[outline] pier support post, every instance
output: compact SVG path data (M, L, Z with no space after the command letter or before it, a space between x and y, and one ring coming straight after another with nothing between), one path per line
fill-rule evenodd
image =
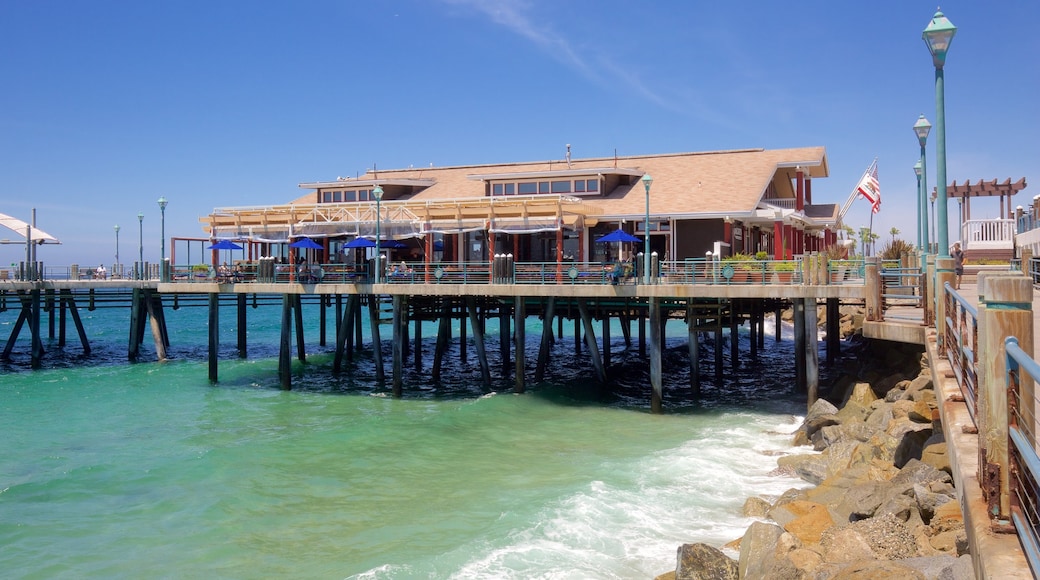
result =
M650 343L649 372L651 387L651 412L657 414L663 413L663 390L661 369L662 359L661 314L660 299L655 297L648 297L648 316L650 327Z
M1012 336L1017 338L1020 348L1027 353L1033 353L1034 347L1032 302L1033 294L1031 278L1019 274L987 275L979 287L978 329L979 367L978 420L980 455L986 462L978 468L984 495L988 498L991 523L1008 523L1010 516L1011 497L1009 483L1008 430L1008 408L1006 374L1005 337ZM1029 406L1018 411L1024 421L1034 422L1037 416L1033 378L1021 372L1020 397ZM1030 432L1036 428L1035 423L1025 428Z
M291 390L291 345L293 301L291 294L284 294L282 297L282 305L278 367L279 383L281 388L285 390ZM213 310L211 307L211 317Z
M238 356L243 359L247 357L247 298L246 294L240 293L236 295L236 310L237 326L236 330L237 336L237 344Z
M536 365L535 382L541 382L544 378L545 368L547 364L549 356L549 348L553 338L552 334L553 330L553 319L555 315L555 298L551 296L547 298L543 308L542 333L540 342L538 359Z
M826 340L827 364L831 365L835 364L840 353L840 344L841 340L840 331L840 303L838 298L826 298Z
M215 293L208 293L208 378L211 383L216 383L218 379L219 328L219 294Z
M866 321L883 321L883 304L881 298L881 283L877 257L865 257L864 273Z
M441 298L441 313L439 318L438 329L434 354L433 367L431 373L432 378L436 381L440 381L442 363L450 341L450 328L452 317L452 308L450 299L446 298Z
M470 325L473 333L474 345L477 351L478 361L480 367L483 386L484 385L486 389L491 387L491 379L488 360L486 354L483 328L478 315L475 297L467 296L466 303Z
M392 396L399 399L402 395L403 383L403 357L404 343L407 339L407 330L404 311L404 295L395 294L391 297L393 310L392 319Z
M165 320L162 310L161 296L149 290L145 291L146 308L150 322L150 326L158 360L163 361L167 360L168 335L165 326Z
M306 361L305 341L302 305L302 300L301 295L297 294L291 295L293 307L295 311L294 319L296 328L297 358L302 362Z
M510 306L504 303L499 303L499 336L500 356L503 375L508 375L510 364L510 344L511 336L510 321Z
M525 353L526 335L526 304L524 298L520 297L515 299L514 314L514 321L516 352L515 357L515 385L514 390L518 393L524 393L526 388L525 381L526 351Z
M40 326L41 320L41 291L37 288L30 290L30 299L31 303L30 314L30 327L32 334L31 338L32 342L31 351L31 368L36 369L40 368L42 364L42 359L44 352L42 341Z
M88 340L85 329L78 311L78 307L75 301L74 297L70 291L65 291L65 298L64 298L75 326L85 355L91 354L91 347Z
M756 359L758 355L758 330L759 332L758 320L760 313L761 302L757 299L752 299L749 303L750 308L749 319L749 353L752 358Z
M796 297L793 301L793 308L795 352L795 384L798 392L807 392L807 387L806 362L807 358L806 345L806 310L805 299Z
M596 375L601 385L606 383L606 375L595 336L594 327L588 307L585 299L578 299L577 302L579 313L585 336L585 340Z
M611 363L610 330L610 324L611 320L608 312L604 310L601 314L601 342L602 356L604 368L609 368Z
M385 383L385 371L382 358L380 331L380 315L377 295L368 295L368 307L369 313L374 365L375 365L375 379L380 384Z
M730 301L730 313L729 320L730 342L731 368L735 370L739 367L739 334L738 323L740 316L739 309L740 301L735 299Z
M817 306L815 298L807 298L802 300L804 307L806 352L805 353L805 366L808 408L817 400L819 387L819 355L817 330L818 326Z
M688 328L688 342L690 385L692 392L699 397L701 393L700 376L700 368L698 336L696 314L695 309L692 304L688 304L686 308L686 316Z

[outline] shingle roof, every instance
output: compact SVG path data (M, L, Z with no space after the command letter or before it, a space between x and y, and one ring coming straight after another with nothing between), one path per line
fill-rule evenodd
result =
M686 215L710 213L732 213L736 215L753 211L771 183L775 182L779 197L793 197L792 182L796 165L801 164L812 177L826 177L828 173L825 147L814 147L767 150L762 149L635 156L571 160L570 169L616 167L649 173L654 179L651 189L651 213L655 215ZM560 170L569 168L566 161L535 162L384 170L367 173L355 181L415 179L432 179L435 183L407 199L418 200L484 198L484 184L472 177L478 175ZM631 185L621 185L601 196L584 198L603 210L604 216L625 216L644 215L646 202L644 186L636 178ZM314 193L298 198L298 203L314 203ZM354 180L342 181L345 188Z

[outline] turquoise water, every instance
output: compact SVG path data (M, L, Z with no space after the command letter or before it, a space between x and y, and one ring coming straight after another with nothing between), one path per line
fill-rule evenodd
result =
M230 349L222 348L219 385L208 384L203 309L169 311L173 361L125 364L126 312L96 310L86 320L96 354L85 358L71 341L63 352L49 346L47 370L26 370L28 340L20 340L13 361L0 368L0 414L5 451L0 457L0 564L5 577L428 578L647 578L674 567L676 546L696 540L720 545L740 536L750 522L739 513L748 495L777 495L800 482L768 475L797 425L805 402L789 392L790 343L768 340L759 361L745 363L718 385L706 384L703 400L690 399L684 387L684 338L668 339L666 416L649 415L644 364L619 338L613 345L615 386L607 394L590 385L587 358L574 353L572 336L555 344L551 382L535 385L524 395L511 394L505 377L490 392L480 386L474 363L453 362L451 373L437 385L410 364L404 399L389 398L386 387L372 384L371 358L363 356L340 377L332 376L329 350L316 346L315 330L308 328L308 363L295 362L293 392L276 389L277 308L251 310L249 360L235 358L233 318L221 323ZM16 313L0 313L0 335L6 338Z

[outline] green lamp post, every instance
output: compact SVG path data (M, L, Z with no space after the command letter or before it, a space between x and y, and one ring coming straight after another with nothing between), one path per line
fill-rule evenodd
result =
M913 167L917 179L918 211L918 249L919 253L924 252L924 239L927 234L921 228L927 228L926 222L927 218L927 205L923 206L925 214L922 221L922 212L921 205L924 198L924 194L922 190L922 175L923 169L921 161L918 160ZM922 257L921 261L922 267L924 262Z
M644 232L644 253L643 257L644 273L644 284L650 284L651 275L650 224L650 190L653 180L649 174L645 174L641 179L645 189L646 209Z
M143 250L143 220L144 216L143 212L139 212L137 215L139 222L139 253L138 278L136 279L144 279L145 275L144 271Z
M918 163L915 168L918 178L918 184L919 250L927 252L928 242L928 220L926 158L926 142L932 126L922 113L913 127L915 133L918 139L920 147L920 155Z
M160 272L160 277L162 281L166 282L165 251L165 209L169 201L162 195L157 201L161 211L161 249Z
M377 203L376 228L376 256L375 275L374 277L375 283L380 283L382 266L381 257L381 239L380 235L381 213L381 199L383 195L383 190L378 184L372 189L372 194Z
M938 253L939 257L949 258L948 216L948 207L946 165L946 144L944 90L944 66L949 47L957 29L945 16L941 11L937 11L922 35L932 56L935 69L936 127L937 135L936 146L937 168L937 206L936 210Z

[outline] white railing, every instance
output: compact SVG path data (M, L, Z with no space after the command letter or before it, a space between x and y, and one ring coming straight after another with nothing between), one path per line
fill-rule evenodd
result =
M1015 221L1011 219L990 219L988 220L968 220L961 226L961 240L965 250L994 249L1010 249L1014 248L1015 230Z

